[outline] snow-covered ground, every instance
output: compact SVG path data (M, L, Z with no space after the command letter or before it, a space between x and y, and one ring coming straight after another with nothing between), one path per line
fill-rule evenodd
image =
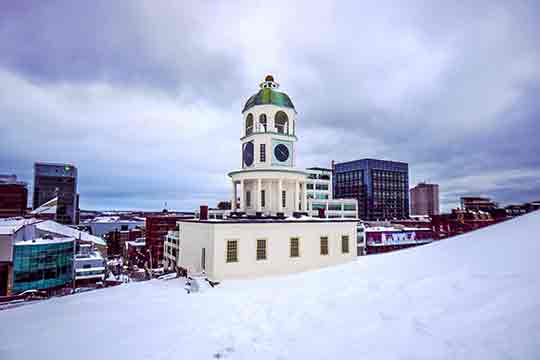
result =
M540 211L459 237L404 251L360 258L354 263L296 275L256 280L228 281L202 293L186 295L182 280L155 280L143 283L135 283L46 301L0 312L0 359L216 359L540 359Z

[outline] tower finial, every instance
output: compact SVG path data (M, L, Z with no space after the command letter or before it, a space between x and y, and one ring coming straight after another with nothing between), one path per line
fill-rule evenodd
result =
M264 89L265 88L275 89L279 88L279 85L276 81L275 83L274 77L270 74L268 74L260 85L260 87Z

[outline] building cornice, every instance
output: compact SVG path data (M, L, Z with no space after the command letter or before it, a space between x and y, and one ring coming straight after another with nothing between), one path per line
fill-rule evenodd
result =
M302 175L307 177L308 173L304 171L295 169L281 168L254 168L252 169L244 169L234 170L228 173L228 176L231 177L235 175L241 174L245 174L253 172L275 172L292 174L297 175Z
M262 131L264 132L259 131L258 132L254 132L249 135L244 136L239 139L242 141L243 141L255 135L264 135L266 134L273 135L281 137L285 139L294 139L295 141L299 139L295 136L297 135L286 134L270 131Z

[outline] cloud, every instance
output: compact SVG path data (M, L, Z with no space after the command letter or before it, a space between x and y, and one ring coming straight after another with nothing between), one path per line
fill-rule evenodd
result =
M13 172L30 181L33 161L70 161L79 166L82 207L160 208L165 200L175 208L188 210L203 202L211 203L230 197L226 172L240 165L241 108L266 73L273 73L298 109L299 161L300 166L329 166L331 160L344 161L369 156L410 162L411 185L423 179L440 183L444 208L452 207L462 194L487 194L502 202L525 201L540 198L540 188L537 179L540 125L537 101L540 90L539 6L535 3L476 2L472 4L432 3L420 1L331 3L295 2L202 2L188 4L167 1L118 3L100 1L85 5L61 1L51 3L23 2L5 4L0 22L0 137L0 172Z

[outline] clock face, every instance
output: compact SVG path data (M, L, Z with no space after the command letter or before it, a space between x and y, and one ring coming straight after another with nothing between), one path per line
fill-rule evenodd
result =
M243 149L243 161L245 165L249 167L253 164L254 158L254 147L253 142L249 142L244 144Z
M289 150L287 146L283 144L279 144L274 147L274 155L278 161L283 162L287 161L290 155Z

